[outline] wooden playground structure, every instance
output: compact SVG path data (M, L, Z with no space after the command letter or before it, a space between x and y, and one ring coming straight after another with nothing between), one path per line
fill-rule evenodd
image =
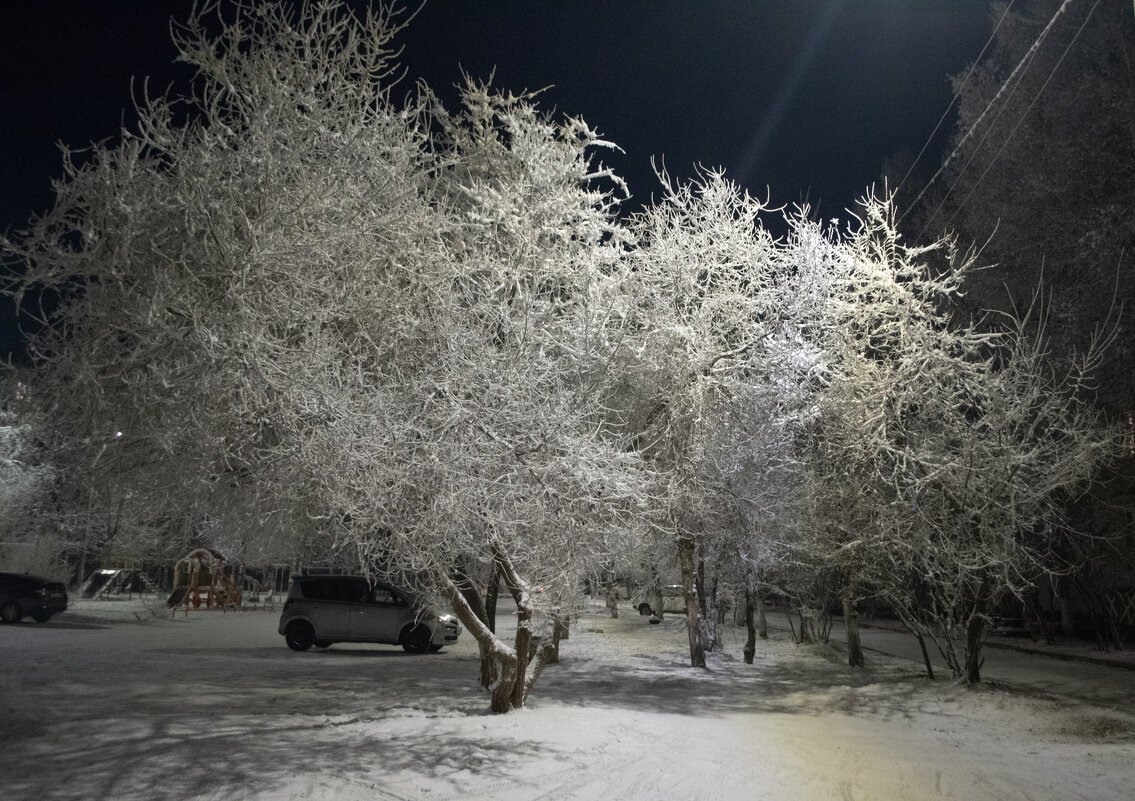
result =
M226 566L225 560L219 553L199 547L177 562L174 567L174 588L166 604L175 612L183 607L187 615L190 609L211 609L234 610L240 607L243 599L242 580L238 565Z

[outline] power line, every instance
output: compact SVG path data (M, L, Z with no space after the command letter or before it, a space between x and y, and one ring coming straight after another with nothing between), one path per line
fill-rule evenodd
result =
M1001 97L1011 84L1015 87L1018 76L1027 68L1036 52L1057 21L1073 0L1064 0L1049 22L995 94L946 159L908 207L907 211L900 217L900 221L914 208L929 188L942 174L983 121L992 107ZM937 208L930 218L938 212Z
M896 195L902 188L913 172L915 167L920 161L952 109L957 102L960 94L967 84L975 71L976 67L995 39L997 33L1011 10L1015 0L1010 0L989 38L967 72L961 85L942 114L933 130L894 191ZM919 192L919 199L923 193Z
M1020 72L1008 93L987 126L981 138L972 149L951 183L932 211L927 217L923 227L918 236L918 240L922 237L932 221L942 209L968 169L975 161L994 132L1001 115L1007 111L1011 102L1022 83L1025 76L1035 60L1036 53L1032 53L1025 68ZM945 169L944 165L930 182L939 176ZM983 114L989 111L988 105ZM1008 87L1008 80L1003 86ZM956 155L956 151L950 156ZM930 186L928 182L926 189Z
M1084 20L1071 39L1045 81L1008 135L1000 148L991 160L947 222L945 228L949 227L997 161L1053 78L1065 58L1088 23L1101 0L1095 0Z

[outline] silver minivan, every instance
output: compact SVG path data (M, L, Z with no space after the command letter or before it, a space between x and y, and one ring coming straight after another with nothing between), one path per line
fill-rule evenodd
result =
M305 651L314 646L324 648L338 642L363 642L401 645L407 652L418 653L438 650L457 641L461 629L454 616L439 613L406 591L359 576L298 576L294 578L279 621L278 630L292 650Z

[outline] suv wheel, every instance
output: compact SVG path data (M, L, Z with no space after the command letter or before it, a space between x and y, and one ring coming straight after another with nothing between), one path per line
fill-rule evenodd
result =
M285 631L285 640L288 647L295 651L302 652L311 648L315 640L315 633L313 628L310 623L300 620L289 623Z
M419 623L403 635L402 640L402 645L405 651L412 653L424 653L430 649L432 638L432 632L427 625Z
M19 622L22 617L21 611L19 605L15 602L9 602L0 607L0 619L5 623L13 624Z

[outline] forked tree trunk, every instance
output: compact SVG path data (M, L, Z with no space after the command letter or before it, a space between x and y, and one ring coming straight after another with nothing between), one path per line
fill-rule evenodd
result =
M546 643L540 648L534 648L531 625L533 612L525 585L516 572L506 553L501 548L494 548L494 559L500 570L499 575L517 603L517 629L514 647L510 648L491 631L483 618L476 613L458 579L454 575L437 576L445 596L452 604L455 612L468 631L477 641L484 654L495 663L497 680L491 687L491 710L496 713L502 713L523 706L534 683L551 655L552 643ZM536 663L529 667L535 651Z
M479 681L483 689L492 689L500 677L500 673L498 665L498 661L494 658L492 653L484 644L479 642L479 656L480 662L479 677Z
M521 578L508 554L498 546L494 546L494 559L499 569L501 579L515 601L517 608L517 627L514 647L515 659L515 674L512 679L511 707L516 708L523 707L532 687L551 657L554 648L551 642L540 643L538 638L534 638L532 628L534 616L528 586Z
M488 628L490 632L494 631L494 622L487 612L487 606L463 564L459 564L453 572L452 580L471 610ZM495 684L499 676L498 663L486 643L478 640L480 661L479 682L484 689L491 689ZM496 582L497 574L495 564L491 570L491 584ZM486 591L486 599L490 592Z
M523 706L527 693L526 681L528 672L528 666L533 654L532 630L533 614L527 591L508 556L502 548L494 546L494 561L498 568L500 577L516 604L516 620L517 624L514 644L515 660L515 673L512 679L511 704L518 708Z
M760 639L768 639L768 628L765 605L762 594L758 588L755 592L756 600L757 626L757 633Z
M686 609L688 636L690 648L691 667L706 668L705 652L703 647L695 582L695 542L690 536L680 535L677 544L683 591Z
M843 610L846 632L848 655L848 665L854 667L862 667L865 663L860 638L857 617L857 611L851 596L851 591L848 587L843 594Z
M483 643L479 642L479 651L480 665L479 678L483 688L490 689L494 687L500 678L500 669L497 661ZM494 604L491 614L487 605L473 606L474 610L485 623L489 631L495 633L495 593L491 589L486 591L486 599L492 592ZM495 565L492 569L492 579L496 582L496 570ZM472 600L479 600L479 596L475 592L470 596Z
M496 682L487 687L491 692L490 706L493 712L500 713L508 712L511 708L517 674L517 661L515 652L498 639L485 623L474 611L468 600L452 577L447 576L441 584L444 594L452 605L455 613L470 635L476 639L484 657L493 662Z
M518 668L517 663L515 659L500 662L499 680L496 686L492 689L490 705L491 711L498 714L504 714L511 710L515 704L516 687L523 683L518 680Z

